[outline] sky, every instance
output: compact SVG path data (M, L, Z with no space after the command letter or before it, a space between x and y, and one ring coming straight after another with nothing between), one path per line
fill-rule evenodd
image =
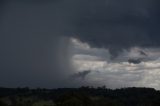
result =
M27 86L32 87L43 87L48 88L67 87L91 86L100 86L105 85L110 88L131 87L131 86L142 87L152 87L160 90L159 68L160 66L160 39L159 35L160 21L160 10L159 6L160 2L159 0L1 0L0 3L0 71L0 86L9 87L23 87Z

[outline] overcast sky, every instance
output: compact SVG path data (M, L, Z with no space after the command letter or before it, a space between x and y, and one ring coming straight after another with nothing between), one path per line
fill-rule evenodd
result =
M11 87L25 86L34 87L47 87L51 88L56 87L76 87L84 85L98 86L105 85L111 88L115 88L132 86L151 87L158 89L160 89L159 69L160 65L160 36L159 38L160 30L160 15L159 0L0 0L0 73L0 86Z

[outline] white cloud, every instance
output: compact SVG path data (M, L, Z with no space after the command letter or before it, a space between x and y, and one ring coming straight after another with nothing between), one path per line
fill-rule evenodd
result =
M139 64L132 64L128 63L127 58L140 57L141 57L138 51L143 49L141 48L134 48L129 51L125 51L122 53L113 61L109 59L110 54L109 54L108 50L104 49L92 48L87 44L82 45L84 44L82 42L78 42L77 46L77 42L73 41L73 47L74 45L77 47L72 49L78 49L79 52L74 52L73 55L72 59L73 65L77 70L77 71L90 70L92 71L87 77L86 79L88 83L99 86L101 85L105 85L108 87L112 88L127 87L131 86L142 87L154 87L152 88L160 89L160 61L159 57L160 55L160 50L158 49L144 49L145 53L147 53L148 56L147 56L145 61L144 61Z

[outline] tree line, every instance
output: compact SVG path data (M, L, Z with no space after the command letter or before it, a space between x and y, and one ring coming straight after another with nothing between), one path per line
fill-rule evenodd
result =
M156 90L153 88L138 88L134 87L117 89L109 89L104 86L102 87L96 87L98 88L90 87L70 88L47 89L43 89L39 88L35 89L31 89L27 87L23 88L0 88L0 106L160 106L160 91Z

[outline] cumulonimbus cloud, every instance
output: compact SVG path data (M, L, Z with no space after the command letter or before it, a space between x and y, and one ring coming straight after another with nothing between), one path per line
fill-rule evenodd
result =
M70 70L69 61L69 54L67 54L69 46L68 37L74 37L95 47L99 47L108 48L113 56L117 56L123 49L129 49L133 47L137 47L152 48L160 46L159 29L159 13L160 9L158 3L159 5L159 0L91 0L93 1L87 0L51 0L33 0L26 1L28 0L1 0L0 15L1 13L0 20L0 46L1 50L0 55L0 64L1 62L0 70L2 70L1 79L1 85L5 85L7 86L12 84L16 86L21 85L48 85L48 86L52 84L57 86L61 85L61 78L65 77L66 73L71 72L65 70ZM45 84L48 80L49 84ZM63 81L62 85L66 84ZM10 79L6 78L9 77Z

